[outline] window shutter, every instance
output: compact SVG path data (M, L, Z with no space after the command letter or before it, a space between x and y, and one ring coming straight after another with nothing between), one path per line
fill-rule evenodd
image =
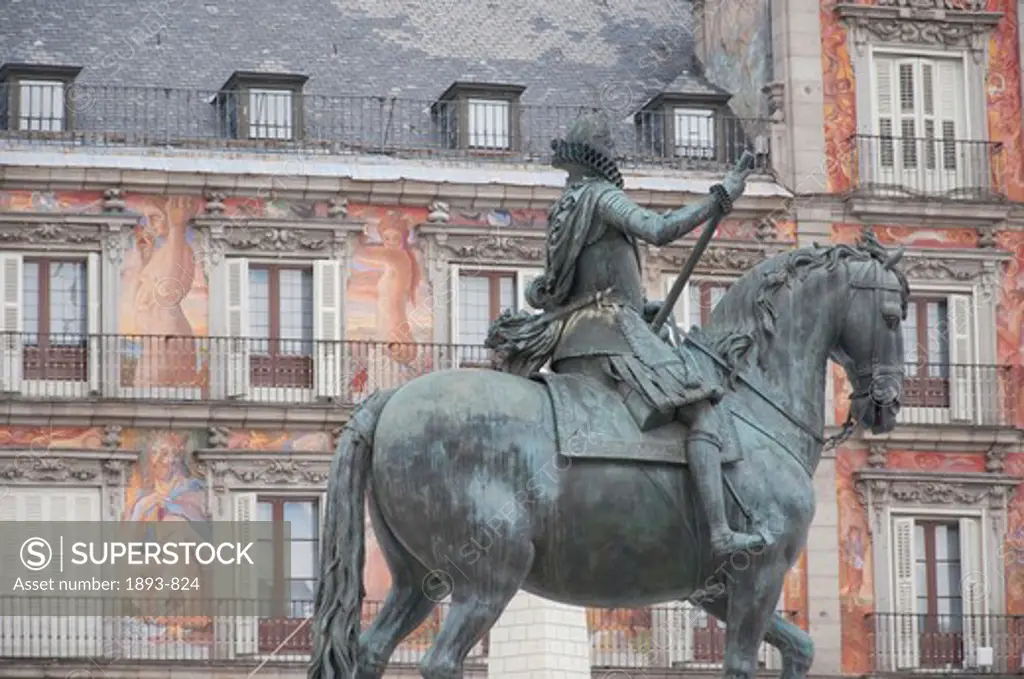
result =
M527 269L519 269L516 275L517 297L517 311L524 310L534 312L538 311L528 304L526 300L526 292L529 286L533 281L544 273L544 269L534 268Z
M876 112L875 133L878 138L878 151L879 157L873 160L882 168L893 168L895 161L893 143L891 139L894 134L894 97L893 90L894 80L893 73L895 66L894 60L888 57L876 56L875 61L875 106Z
M0 389L5 392L20 392L22 388L23 366L23 347L24 343L23 330L23 259L20 254L6 253L0 255L0 285L3 307L0 316L0 329L3 333L2 344L0 348Z
M950 366L949 379L951 419L955 421L974 421L974 402L978 393L976 382L977 378L973 342L973 321L972 298L968 295L950 295L947 302L948 316L947 323L948 327Z
M101 389L102 354L103 338L101 334L101 259L99 253L90 253L87 257L86 265L87 289L87 329L88 339L87 372L90 393L98 393Z
M893 636L891 648L895 651L893 655L895 666L892 670L918 668L918 648L919 638L916 612L915 551L914 541L915 525L913 518L894 518L893 523L893 543L892 556L894 600L894 617L890 626Z
M965 667L977 667L977 648L989 646L987 623L987 593L984 584L987 580L987 575L983 570L985 562L979 520L972 518L961 518L959 524L961 575L961 593L964 618L963 622Z
M941 147L942 169L948 172L960 171L960 175L956 177L956 186L974 187L983 185L988 173L987 159L983 156L961 160L961 156L970 149L974 149L975 145L962 146L956 143L957 137L966 132L965 109L966 94L962 60L944 60L938 63L936 90L937 107L936 114L938 132L936 136L942 138ZM971 171L978 172L982 176L972 177L967 175ZM977 153L983 153L980 144Z
M317 348L315 369L317 389L317 396L323 398L336 398L341 394L342 376L342 274L341 262L333 260L318 260L314 264L314 337Z
M243 258L230 258L224 264L226 279L226 313L228 333L230 340L222 342L222 364L225 368L226 396L234 398L244 397L249 393L250 375L250 353L252 340L249 336L249 292L248 288L249 278L247 260Z
M450 339L451 343L456 345L460 343L459 302L459 293L461 270L458 265L452 265L450 269L449 284L450 288L449 295L450 331Z
M258 620L259 578L253 568L242 568L237 570L235 578L236 600L238 606L235 629L235 653L239 655L255 655L258 651ZM249 524L255 519L257 498L255 493L238 493L233 496L233 517L236 524L234 532L237 541L243 544L254 541L255 536Z

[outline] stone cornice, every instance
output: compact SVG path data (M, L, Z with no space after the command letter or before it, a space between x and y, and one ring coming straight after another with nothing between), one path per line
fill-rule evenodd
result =
M984 38L998 25L1003 13L985 11L985 3L978 1L968 10L960 9L963 3L953 3L948 0L878 0L875 4L839 3L834 11L853 31L854 43L859 46L865 44L871 38L882 42L940 46L956 46L967 47L976 53L984 49Z
M1020 482L1018 477L1001 474L958 472L954 474L900 470L864 469L855 471L853 475L856 492L863 505L876 507L905 505L914 506L926 505L982 507L1001 509Z
M433 224L426 224L419 227L419 234L425 237L431 260L443 264L454 264L507 265L543 266L545 258L545 231L527 230L496 229L492 227L452 227Z
M1004 452L1020 452L1023 432L1011 426L946 425L936 424L922 425L900 424L891 432L884 434L861 433L862 440L869 445L882 445L892 449L943 452L976 452L981 453L990 450L994 447Z
M793 247L790 243L773 243L718 240L711 243L698 262L694 271L698 274L739 277L764 260ZM684 242L664 247L646 246L648 266L660 272L679 272L692 251L693 243Z
M290 490L323 490L326 486L333 454L329 452L316 453L304 452L226 449L201 449L194 453L196 459L207 471L208 482L216 489L226 489L286 487Z
M48 449L41 451L20 450L16 448L0 449L0 481L13 482L20 484L67 484L79 486L84 485L124 485L124 475L130 465L138 459L139 452L126 450Z
M913 281L980 285L984 288L999 286L1004 265L1012 259L1013 254L997 248L980 248L971 250L932 248L925 248L907 250L899 267L913 285Z
M106 246L119 252L123 246L123 235L138 222L138 216L122 214L34 213L30 212L0 212L0 246L6 249L102 251Z

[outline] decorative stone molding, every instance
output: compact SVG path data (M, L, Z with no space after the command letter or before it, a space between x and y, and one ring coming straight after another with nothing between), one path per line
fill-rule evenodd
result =
M886 461L887 448L883 443L877 442L873 442L868 445L869 451L869 455L867 459L867 463L869 467L877 469L884 468Z
M124 199L124 195L122 190L118 188L112 188L104 191L103 211L106 213L124 213L127 207Z
M425 225L420 228L420 234L425 237L429 256L434 266L440 265L444 271L449 263L520 266L542 265L545 258L545 233L541 231L524 231L511 235L506 235L510 230L478 227L454 228Z
M211 192L206 195L206 203L204 207L204 214L208 216L219 216L224 214L226 195L220 192Z
M326 487L332 457L332 453L296 453L288 451L264 451L206 449L196 451L195 458L206 472L207 484L215 490L221 492L243 489L265 489L312 490L323 491Z
M780 124L784 123L786 118L785 113L785 82L773 82L766 85L762 88L762 93L766 94L768 99L770 115L773 123Z
M777 224L772 217L768 217L759 220L755 226L755 235L758 241L763 242L772 242L777 240L778 234Z
M212 426L208 428L208 447L212 449L227 449L230 437L230 428L219 426Z
M108 214L26 213L9 213L0 213L0 246L9 249L54 249L78 251L99 251L109 248L112 243L122 246L121 235L137 222L137 216Z
M992 444L986 452L985 456L986 462L985 467L987 472L995 474L1002 474L1004 470L1004 463L1007 451L998 445Z
M443 201L434 201L429 206L428 222L434 224L446 223L450 222L451 214L450 205Z
M900 269L911 281L916 280L934 282L989 284L993 282L998 286L1002 271L1002 265L1011 259L1012 254L996 249L973 250L922 249L918 250L908 250L900 264ZM987 281L993 277L996 281Z
M723 275L739 277L764 260L788 248L788 245L768 246L763 243L713 241L696 265L695 273L707 275ZM673 273L680 271L692 251L692 243L676 244L660 248L649 248L647 267L652 271Z
M900 505L916 507L940 505L946 507L1004 509L1009 497L1020 481L1014 476L990 473L958 473L954 475L932 472L918 472L903 470L862 469L854 473L855 489L861 504L869 511L881 511L885 508Z
M208 277L225 257L230 255L306 259L343 259L348 256L350 235L363 232L364 226L362 222L320 219L293 220L240 217L236 218L203 216L193 219L192 226L198 232L200 247L196 250Z
M103 429L103 433L102 440L104 447L115 450L120 448L122 442L123 428L119 425L106 425Z
M10 483L33 484L58 484L108 486L124 487L124 471L139 456L137 451L122 451L116 452L97 450L49 449L44 452L22 451L15 449L0 450L0 478Z
M966 3L949 0L879 0L873 5L849 3L838 4L835 9L838 16L852 29L854 45L861 50L870 37L883 42L948 47L968 47L977 58L983 56L986 37L997 25L1003 13L985 11L985 3L975 0L965 7Z
M327 214L330 219L346 219L348 216L348 199L341 195L340 197L332 198L328 201L328 209Z

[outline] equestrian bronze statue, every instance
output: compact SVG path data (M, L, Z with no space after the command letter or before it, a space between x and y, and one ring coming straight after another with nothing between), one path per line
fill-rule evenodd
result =
M658 303L645 302L637 242L667 245L711 219L694 257L743 190L750 165L744 160L701 202L663 215L641 208L625 196L603 117L585 115L554 148L554 164L568 172L567 188L550 211L546 269L526 293L537 313L506 313L493 324L487 343L500 358L499 370L463 369L428 373L396 389L377 392L357 408L342 434L329 483L309 679L380 679L394 649L450 594L450 610L420 669L425 679L460 679L465 659L520 589L566 604L612 608L639 607L686 598L727 623L724 675L738 679L753 678L762 639L781 650L784 679L805 678L813 659L809 635L774 612L786 574L803 549L814 511L813 475L824 445L826 371L830 358L844 367L854 387L846 433L857 423L880 433L893 429L902 393L902 328L910 289L895 265L901 254L887 252L869 232L857 246L805 247L765 260L735 282L717 304L707 325L680 336ZM392 588L372 625L360 635L365 513L367 509L392 577Z

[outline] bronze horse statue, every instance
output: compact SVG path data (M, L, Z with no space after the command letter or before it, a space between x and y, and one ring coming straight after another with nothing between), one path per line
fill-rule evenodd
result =
M316 601L310 679L379 679L397 645L422 623L448 593L451 609L419 669L426 679L461 679L465 659L520 589L566 604L606 608L638 607L687 598L726 623L725 677L753 678L762 639L781 651L783 679L804 679L813 660L811 637L775 612L785 576L803 549L816 506L812 480L824 444L826 373L830 358L844 367L854 389L845 432L857 424L881 433L893 429L903 389L901 321L905 318L909 287L895 265L902 253L886 251L872 236L855 246L804 247L765 260L733 284L714 309L709 325L686 336L699 355L729 380L731 388L718 406L731 412L743 457L724 466L731 525L767 525L767 547L717 563L710 555L707 521L694 505L688 472L680 463L568 457L558 450L553 404L543 383L498 371L462 369L425 374L394 390L376 392L356 410L341 438L330 476L319 589ZM371 627L360 635L366 506L392 577L392 588Z

